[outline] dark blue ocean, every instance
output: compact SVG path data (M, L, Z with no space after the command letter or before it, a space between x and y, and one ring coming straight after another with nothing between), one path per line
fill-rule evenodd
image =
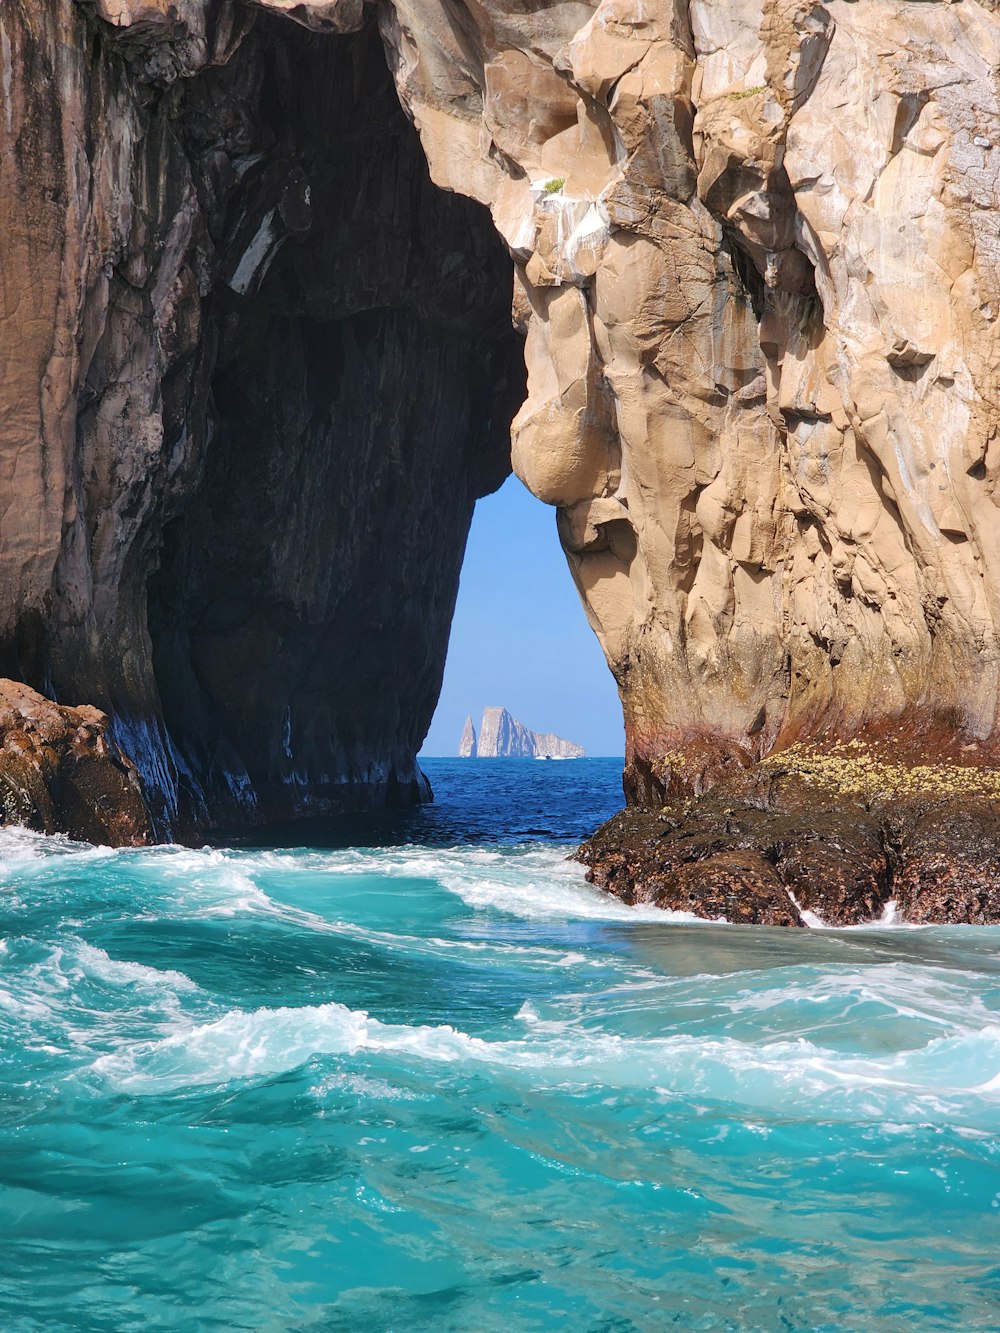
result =
M439 800L432 808L394 819L296 832L286 845L111 852L13 830L0 830L0 1330L248 1330L656 1333L660 1330L983 1330L1000 1328L1000 933L974 929L775 930L694 923L622 905L587 886L567 852L621 803L618 762L425 761Z

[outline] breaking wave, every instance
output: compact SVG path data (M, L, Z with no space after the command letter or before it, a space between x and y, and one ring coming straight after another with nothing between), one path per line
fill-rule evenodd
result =
M113 852L8 829L0 832L0 1214L8 1275L0 1286L0 1326L22 1328L256 1327L346 1330L689 1329L993 1328L997 1271L991 1232L1000 1204L1000 963L995 930L958 929L732 930L622 904L587 885L567 843L508 841L356 848L159 848ZM571 766L528 765L542 784Z

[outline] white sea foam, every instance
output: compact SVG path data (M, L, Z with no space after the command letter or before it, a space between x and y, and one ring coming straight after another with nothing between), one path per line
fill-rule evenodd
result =
M271 899L256 883L242 857L211 848L194 849L160 847L137 855L137 870L153 873L156 882L168 888L167 897L175 910L201 917L226 917L271 912L275 906Z
M583 954L547 947L539 944L522 945L503 940L456 938L448 939L435 936L421 936L379 929L341 920L330 920L313 913L287 905L272 903L270 911L276 918L316 933L329 934L411 956L446 958L457 953L520 961L539 967L565 968L595 965L595 961Z
M873 920L850 925L837 925L825 921L817 913L802 908L789 889L788 895L800 914L805 925L816 931L848 931L901 930L911 931L928 929L927 924L909 922L904 919L896 900L890 900L885 904L881 916Z
M123 986L135 986L146 989L178 991L197 991L197 986L188 976L174 969L159 969L135 962L113 959L105 950L82 941L76 944L74 951L75 956L70 965L71 973L84 974L102 982Z
M387 1079L370 1077L346 1072L340 1072L325 1077L311 1089L311 1094L319 1101L336 1098L346 1094L362 1100L429 1101L433 1099L433 1092L429 1090L423 1092L404 1087Z
M105 859L116 855L112 849L74 841L61 834L47 835L16 825L0 826L0 882L13 874L22 875L27 869L44 868L53 857L92 861Z
M798 912L804 924L808 927L814 929L823 929L827 928L826 923L822 920L818 914L802 906L791 889L786 889L787 894L791 902Z
M133 961L114 959L103 949L79 939L69 938L43 948L29 941L18 941L9 952L0 991L0 1043L14 1042L17 1047L68 1057L78 1065L127 1041L129 1033L166 1035L191 1021L184 1013L184 1004L199 990L192 980L177 970L156 968Z
M625 1037L568 1023L542 1023L530 1007L520 1013L526 1036L512 1040L489 1041L449 1026L387 1024L338 1003L315 1006L231 1011L211 1022L186 1027L158 1040L135 1044L95 1060L92 1071L119 1090L140 1096L186 1086L271 1076L294 1069L316 1056L389 1057L414 1069L426 1064L488 1070L492 1076L527 1080L535 1088L655 1088L665 1097L685 1096L724 1101L781 1115L803 1112L864 1120L884 1118L930 1121L954 1117L970 1099L989 1103L989 1115L995 1118L1000 1100L1000 1025L936 1038L918 1049L881 1056L844 1055L807 1041L744 1042L727 1036L708 1040L685 1034L651 1038Z
M8 865L41 859L66 845L66 840L60 837L50 837L19 826L11 825L0 828L0 869Z
M648 921L660 924L693 923L699 920L690 913L668 911L650 906L631 907L586 882L583 866L568 857L569 848L530 848L514 854L478 849L471 857L466 849L458 848L436 855L431 875L444 887L474 909L495 911L528 920Z
M16 981L23 996L38 998L47 995L59 995L63 1004L79 1001L79 984L88 980L105 985L138 987L142 991L154 990L160 992L192 991L197 989L195 983L181 972L171 969L159 969L135 962L114 959L105 950L81 940L68 938L45 949L41 956L19 969L9 967L8 978L11 985Z
M919 968L903 963L867 964L862 971L845 965L812 972L801 982L776 973L763 974L775 983L758 989L744 988L724 1004L730 1013L775 1011L778 1007L799 1006L817 1011L826 1010L840 1019L849 1018L853 1011L864 1008L868 1011L864 1021L871 1024L873 1012L881 1012L902 1019L914 1020L952 1032L989 1028L1000 1020L1000 1014L975 992L976 976L951 969Z
M689 913L668 911L647 905L631 907L586 882L582 865L568 858L572 848L528 845L513 849L489 847L348 849L335 851L224 853L209 849L158 849L144 862L170 880L184 880L183 899L200 914L235 915L248 912L291 913L258 888L257 882L275 874L319 876L333 881L367 875L390 880L410 879L438 885L476 910L497 912L525 920L575 920L709 924ZM317 918L316 929L325 928Z

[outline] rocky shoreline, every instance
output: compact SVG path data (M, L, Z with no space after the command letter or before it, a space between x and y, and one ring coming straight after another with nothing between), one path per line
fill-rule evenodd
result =
M92 706L69 707L56 704L22 683L0 678L0 823L21 826L43 833L63 833L75 840L113 846L141 846L156 841L136 765L122 752L110 732L110 718Z
M705 794L677 798L655 810L626 809L606 823L578 851L589 881L631 904L644 903L735 924L848 926L893 919L920 924L992 924L1000 922L1000 771L950 759L930 764L904 762L858 740L844 744L793 746L731 776Z

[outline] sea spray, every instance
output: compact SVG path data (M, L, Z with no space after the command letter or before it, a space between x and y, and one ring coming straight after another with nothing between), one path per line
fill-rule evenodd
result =
M567 840L525 836L544 800L557 829L578 820L576 766L527 765L523 799L466 789L462 811L419 812L377 846L158 848L110 853L9 830L0 834L0 1051L6 1079L0 1110L0 1215L6 1239L0 1325L13 1328L533 1329L984 1329L996 1326L995 1226L1000 1203L1000 967L996 931L975 929L761 930L673 920L649 908L637 913L587 886ZM492 804L501 839L460 839L487 824L475 803ZM615 800L616 770L607 765L605 801ZM434 785L460 781L448 767Z

